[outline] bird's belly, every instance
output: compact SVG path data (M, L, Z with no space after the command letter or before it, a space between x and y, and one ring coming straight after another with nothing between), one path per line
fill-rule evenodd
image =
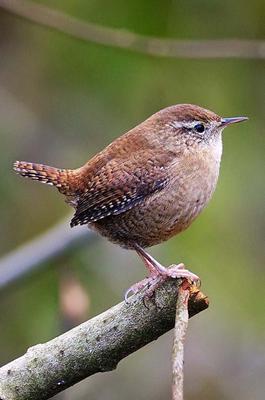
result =
M217 178L213 180L202 182L202 180L186 179L182 184L174 183L166 189L153 195L143 203L124 213L117 215L107 217L94 223L93 226L98 232L112 241L126 248L133 248L133 243L136 243L143 247L149 247L167 240L168 239L186 229L208 203L214 190Z

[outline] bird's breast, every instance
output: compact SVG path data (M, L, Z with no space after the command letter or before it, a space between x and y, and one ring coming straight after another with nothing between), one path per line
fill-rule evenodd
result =
M172 171L172 182L167 193L168 198L167 202L171 204L171 210L173 221L177 221L173 230L186 229L190 224L209 202L216 187L219 174L221 155L220 146L217 147L218 152L214 149L202 151L198 157L198 154L191 155L184 160L183 161L183 165L177 164L174 167Z
M163 190L156 192L148 197L140 204L128 211L117 215L108 217L95 223L95 228L103 235L124 247L131 248L131 243L135 242L144 247L148 247L162 242L166 240L187 228L208 203L215 189L219 172L220 159L207 153L201 153L199 158L194 154L178 162L172 164L168 171L169 177L169 182Z

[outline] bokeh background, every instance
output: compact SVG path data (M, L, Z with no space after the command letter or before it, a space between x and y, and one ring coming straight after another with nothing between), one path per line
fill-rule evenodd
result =
M264 125L265 59L192 59L157 57L78 40L13 15L0 9L0 252L2 257L24 243L32 240L64 219L70 220L70 209L55 190L18 178L12 171L12 162L17 159L41 162L60 167L78 167L115 138L159 109L172 104L187 102L207 107L224 116L248 115L250 122L228 128L224 134L224 151L218 188L209 206L187 232L150 250L165 265L182 261L202 278L202 289L210 298L210 308L190 321L186 347L185 370L186 400L201 399L261 399L264 395L265 360L264 243ZM123 250L99 237L91 239L89 235L76 245L70 247L61 256L39 266L36 270L0 288L0 365L24 353L29 346L48 340L120 301L126 288L144 276L145 272L141 262L133 252ZM263 39L265 31L265 8L262 0L232 2L227 0L155 0L111 0L85 0L43 1L35 2L55 8L75 17L109 27L126 29L141 34L165 38L192 39ZM58 395L57 399L165 399L170 397L170 364L172 336L171 332L119 363L117 371L94 376ZM6 272L0 258L0 280ZM19 261L9 268L19 267ZM31 245L32 255L37 247Z

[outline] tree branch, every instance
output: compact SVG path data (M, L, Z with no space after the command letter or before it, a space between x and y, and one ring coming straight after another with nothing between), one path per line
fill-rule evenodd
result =
M0 400L40 400L47 399L59 392L69 387L85 378L98 372L103 372L115 369L119 361L171 329L174 325L177 293L181 281L167 280L156 290L155 302L152 300L148 301L148 307L144 304L141 295L132 296L129 306L123 302L60 336L44 344L40 344L28 349L27 353L21 357L11 362L0 369ZM208 299L194 286L189 301L189 316L192 316L208 307Z
M215 40L187 40L165 39L146 36L124 30L105 27L88 22L83 21L59 11L52 9L40 4L25 0L0 0L0 7L7 11L38 24L51 28L75 38L103 45L126 49L145 54L154 56L176 58L231 58L254 59L265 59L265 42L261 40L243 40L237 39Z
M60 222L46 232L45 232L6 255L0 259L0 290L17 281L33 270L43 265L52 259L60 256L74 247L89 243L91 240L96 238L95 234L85 226L78 229L70 229L69 224L69 218L67 220Z

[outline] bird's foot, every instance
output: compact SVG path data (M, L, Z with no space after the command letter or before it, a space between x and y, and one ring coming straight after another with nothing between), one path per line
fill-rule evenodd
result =
M181 278L189 280L189 281L199 283L201 279L196 275L190 271L186 269L184 264L182 263L177 265L172 265L168 268L161 265L161 268L159 272L160 273L152 271L150 276L138 282L133 285L126 291L125 296L125 302L128 303L131 296L138 293L143 291L144 297L144 301L147 299L152 297L156 288L162 283L166 280L170 278L177 279L181 279Z
M189 280L194 283L198 284L200 283L200 279L197 275L185 268L185 264L181 263L177 265L174 264L165 269L165 275L168 277L176 279L177 278L185 278L188 280Z
M144 297L152 297L154 291L158 285L161 281L161 276L157 274L154 274L134 284L126 290L124 298L126 303L128 304L131 297L133 295L137 294L142 291L144 292Z

